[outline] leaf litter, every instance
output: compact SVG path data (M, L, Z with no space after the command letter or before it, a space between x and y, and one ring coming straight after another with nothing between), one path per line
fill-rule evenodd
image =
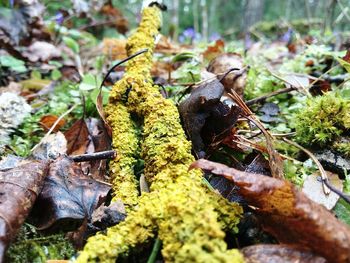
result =
M261 231L267 238L257 238L259 245L242 247L241 251L247 262L327 262L349 262L349 228L339 220L348 223L349 205L343 197L347 192L349 160L347 109L338 111L336 130L321 125L311 139L301 138L294 115L303 109L311 111L306 105L315 98L333 94L348 101L349 50L346 55L312 43L310 39L286 40L265 44L259 42L247 47L246 54L242 49L220 39L204 47L176 44L163 35L156 46L157 57L152 69L152 77L161 85L164 96L178 102L184 129L192 142L195 155L235 167L229 168L221 164L200 160L193 165L207 170L205 177L214 189L231 202L238 202L244 207L245 215L252 214L259 219L255 226L248 224L246 233ZM1 161L0 184L4 185L4 195L9 196L12 190L19 193L18 198L10 198L0 205L0 215L8 232L1 237L3 251L19 232L19 241L29 222L45 232L70 231L69 236L80 249L88 237L128 218L122 202L109 203L109 177L108 160L90 159L81 163L75 163L72 156L93 154L111 149L111 130L105 120L104 106L108 101L109 86L123 75L124 67L113 69L107 81L101 81L115 61L126 58L126 41L123 36L119 39L103 38L103 48L97 45L97 38L87 31L98 34L99 21L90 12L95 12L107 19L104 23L124 34L130 26L121 11L110 3L93 5L85 1L74 1L73 14L78 17L71 20L62 8L58 14L65 22L47 30L42 18L43 7L37 0L28 5L21 2L14 8L6 19L0 19L0 41L7 50L0 57L0 65L6 75L0 82L4 88L26 99L31 108L29 115L6 129L6 142L1 147L1 151L35 159L6 156ZM328 183L341 193L324 193L317 169L300 150L292 149L282 137L299 143L319 160L320 165L337 174L328 174ZM152 188L143 175L143 160L139 159L135 167L141 194L147 194ZM90 23L74 30L74 19L86 19ZM317 144L329 136L335 141L328 145ZM25 174L25 180L15 180L17 174ZM316 203L322 204L334 213L339 219ZM50 257L41 252L42 263ZM238 247L244 242L236 235ZM296 182L299 186L294 186L283 178ZM263 244L276 242L273 237L279 241L279 245ZM248 244L252 244L254 237L248 237ZM135 126L143 122L134 118ZM28 206L19 206L28 199ZM184 90L192 92L184 96ZM316 118L310 122L319 124ZM288 29L286 35L294 31ZM266 229L274 237L268 236ZM38 145L34 151L29 150ZM34 204L31 214L27 217Z

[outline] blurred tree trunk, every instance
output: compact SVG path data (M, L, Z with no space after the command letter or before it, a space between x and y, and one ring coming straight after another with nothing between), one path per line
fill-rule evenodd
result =
M288 21L290 20L290 16L292 7L292 0L287 0L285 14L286 20Z
M264 6L265 1L263 0L246 0L244 10L243 25L243 29L246 34L248 32L250 27L261 20L262 19Z
M325 1L325 10L324 12L325 16L323 29L323 33L324 35L326 31L331 30L332 30L332 24L333 24L335 7L337 3L337 0L327 0L329 1Z
M201 11L202 23L202 36L204 41L207 41L208 39L208 13L206 0L200 0Z
M217 22L219 19L218 20L217 8L218 1L212 0L211 2L210 0L209 15L209 28L208 32L209 36L215 32L217 32L217 31L219 27Z
M171 3L172 3L171 12L171 28L169 33L172 39L176 40L178 39L179 27L179 0L172 0Z
M200 28L199 27L199 14L197 13L199 13L198 9L199 11L198 4L198 0L192 0L192 8L193 20L193 24L195 32L199 32Z
M304 3L305 1L305 12L307 17L308 23L310 26L311 16L311 11L310 7L309 0L305 0Z

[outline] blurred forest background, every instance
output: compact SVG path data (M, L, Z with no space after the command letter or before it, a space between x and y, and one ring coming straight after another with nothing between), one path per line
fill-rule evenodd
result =
M215 40L219 38L223 38L231 40L239 37L243 38L248 31L258 38L263 37L258 33L268 33L277 34L289 28L293 28L302 33L327 35L350 30L350 0L344 0L242 0L164 0L163 3L167 6L168 12L164 12L164 22L163 33L183 42L187 40ZM135 28L137 23L143 0L113 0L105 1L93 0L89 1L79 0L46 0L41 2L46 8L44 20L55 18L57 22L61 16L65 23L69 20L76 26L95 28L95 34L101 37L113 37L117 33L111 28L106 27L110 21L106 20L99 20L100 13L93 17L80 17L79 21L76 18L77 14L93 14L93 10L97 11L108 2L119 11L127 19L119 23L127 23L129 28ZM16 4L15 0L0 0L1 7L13 8Z

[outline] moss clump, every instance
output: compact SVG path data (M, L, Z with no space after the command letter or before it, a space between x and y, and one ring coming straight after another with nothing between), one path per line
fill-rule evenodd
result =
M344 139L344 141L340 140L341 141L336 141L333 145L334 149L342 154L346 157L350 158L350 143L349 141L345 141Z
M198 171L188 171L188 167L195 160L191 153L191 144L187 140L180 124L179 115L176 107L170 100L164 99L152 82L150 74L154 44L154 39L160 26L160 10L156 7L147 7L143 11L141 24L135 34L129 38L127 45L127 54L132 54L143 48L149 48L148 52L137 57L128 63L125 75L122 80L115 84L110 94L109 120L120 119L130 124L130 115L135 114L144 120L141 148L141 156L145 162L145 176L151 184L150 193L143 193L137 201L137 205L131 207L126 220L115 226L108 229L106 234L100 233L89 239L84 249L78 257L77 262L114 262L123 255L127 255L130 249L145 242L157 233L163 245L162 254L166 262L243 262L243 256L236 249L228 250L224 239L225 235L223 229L235 230L243 209L237 204L229 203L216 194L209 191L202 182L202 174ZM113 127L113 141L119 141L114 146L118 149L129 143L130 130L121 128L116 123ZM130 172L135 162L127 161L125 166ZM118 180L114 179L116 192L120 191ZM129 114L120 114L120 109L127 110ZM116 173L113 178L118 178L121 173ZM115 162L126 159L125 155ZM135 185L132 178L129 185ZM124 192L124 200L129 200ZM120 105L119 108L113 105Z
M324 95L312 98L307 101L306 107L299 111L296 115L295 123L297 139L300 143L307 145L315 145L324 146L335 140L338 137L350 128L350 101L341 97L335 93L331 92Z

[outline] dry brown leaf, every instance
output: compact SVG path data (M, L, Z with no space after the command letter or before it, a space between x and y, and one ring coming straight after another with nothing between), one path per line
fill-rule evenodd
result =
M215 57L210 63L208 67L208 71L217 74L222 74L228 71L233 68L239 69L239 71L234 71L230 73L220 81L224 86L226 91L228 92L232 89L241 97L243 97L244 90L246 83L247 73L244 67L243 59L241 55L234 53L226 53ZM220 78L220 75L217 76Z
M4 254L7 247L25 220L42 188L48 169L48 161L31 161L18 166L15 168L4 171L0 171L0 262L3 262Z
M104 123L105 128L110 139L111 137L112 139L112 129L108 123L106 119L106 116L104 111L103 100L102 93L102 89L100 89L99 93L96 100L96 108L100 116Z
M84 154L86 151L87 147L89 143L89 132L84 119L80 119L75 122L64 134L67 141L67 154L72 155L77 155Z
M161 35L159 41L156 43L155 52L160 53L174 54L181 53L183 49L180 46L173 42L168 38L163 35Z
M41 123L40 124L46 132L51 128L58 119L59 117L55 115L44 115L46 116L42 116L39 123ZM57 132L58 131L64 126L65 122L65 120L64 119L60 119L58 123L53 130L53 132Z
M315 253L324 257L330 262L339 263L350 262L350 230L348 226L338 220L326 209L321 205L315 203L288 181L261 175L244 172L228 167L222 164L201 159L192 164L190 168L200 168L218 175L221 175L228 179L233 181L239 188L238 193L243 196L249 205L256 207L256 213L260 216L263 225L265 229L273 234L281 243L294 244L311 249Z
M126 56L127 58L126 49L126 39L105 38L104 40L103 38L103 50L104 54L110 57L114 60L120 60L125 58Z
M209 61L221 54L223 53L225 44L223 40L220 39L216 41L214 45L208 46L206 50L203 53L203 57L207 60Z
M67 230L72 230L81 225L84 219L90 219L93 211L105 201L107 194L111 187L105 183L96 181L83 174L79 166L67 157L58 157L51 165L42 190L33 208L31 215L32 223L41 230L50 228L50 230L62 229Z
M87 149L86 153L90 153L106 151L111 149L111 139L107 132L107 131L102 120L94 118L87 118L86 122L89 132L91 139ZM107 176L107 159L101 160L96 160L88 162L84 162L80 164L83 171L87 174L91 175L92 178L98 180L105 181Z
M327 261L323 258L318 256L307 250L300 248L295 247L288 245L276 245L265 244L261 245L255 245L246 247L240 250L244 256L246 263L297 263L326 263Z
M101 12L102 13L105 15L109 16L110 18L114 20L114 25L118 32L122 34L125 34L128 30L128 22L126 18L124 17L122 12L117 8L113 6L111 1L108 3L107 3L102 7Z
M350 49L348 49L345 56L342 58L343 60L350 63Z

